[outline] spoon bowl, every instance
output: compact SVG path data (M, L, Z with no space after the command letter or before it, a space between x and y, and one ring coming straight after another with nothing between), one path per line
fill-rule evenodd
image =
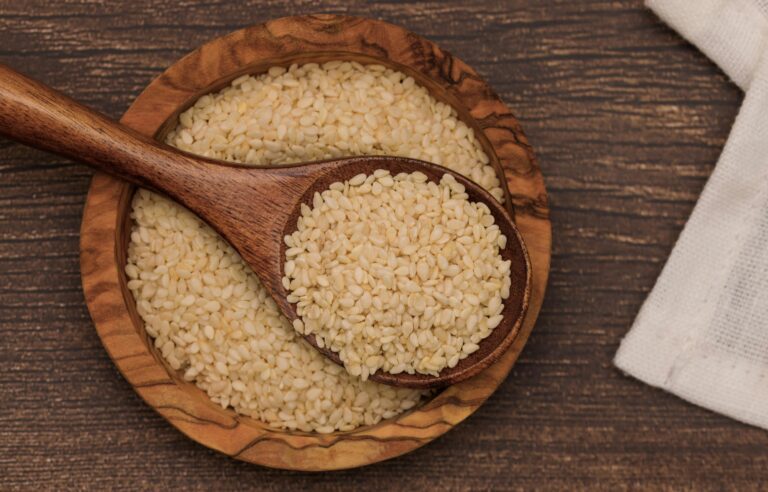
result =
M531 276L530 261L522 238L507 210L484 189L469 179L442 166L420 160L387 156L364 156L303 164L299 166L333 166L332 171L316 177L313 183L297 201L286 221L280 238L295 231L301 203L311 206L314 193L326 190L335 182L348 180L360 173L371 174L378 169L386 169L393 175L403 172L421 171L429 180L437 183L446 174L451 174L459 182L464 185L470 201L484 203L489 207L500 230L508 239L507 246L500 251L502 258L511 262L511 274L512 282L509 298L504 301L502 322L491 333L488 337L479 342L478 350L463 359L453 368L446 367L436 376L418 373L411 374L405 373L393 374L380 370L368 377L373 381L396 386L425 389L446 386L472 377L493 363L509 348L520 328L529 301ZM276 301L286 299L288 293L281 283L285 258L286 244L281 240L279 271L270 278L270 291ZM306 335L305 339L328 358L341 365L342 362L337 353L324 346L320 348L314 335ZM280 308L292 320L297 318L295 305L287 302Z
M393 173L420 171L436 182L447 172L466 187L470 200L487 204L508 243L501 257L511 261L512 288L502 310L503 320L481 344L480 348L453 368L446 368L438 375L375 373L370 379L387 384L417 388L439 387L469 378L496 361L512 343L522 323L530 293L531 272L529 259L521 236L508 212L485 190L463 176L435 164L398 157L355 157L281 166L241 166L184 153L139 134L0 64L0 133L29 145L77 159L101 170L140 186L161 192L190 209L221 234L240 254L256 273L283 313L291 320L297 317L294 306L287 301L287 294L281 282L285 260L284 236L295 230L301 203L310 203L315 192L327 189L333 182L346 180L361 172L369 174L378 169L386 169ZM334 361L340 362L337 355L327 350L320 350ZM316 340L311 336L306 339L319 350Z

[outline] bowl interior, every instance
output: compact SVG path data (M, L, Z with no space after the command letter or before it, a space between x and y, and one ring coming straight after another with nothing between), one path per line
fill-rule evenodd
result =
M289 66L293 64L320 63L337 60L354 61L363 64L380 64L410 75L421 85L427 88L436 99L453 107L461 120L473 130L501 182L505 198L505 207L514 219L512 201L507 187L504 173L493 147L475 119L470 114L466 106L437 82L418 71L390 60L351 52L337 51L317 51L282 57L266 58L233 72L195 93L171 115L154 135L157 140L164 141L167 135L177 124L179 115L194 104L203 95L218 91L228 85L233 80L245 74L258 75L275 66ZM212 401L195 383L185 381L180 372L171 368L155 348L152 338L146 333L143 322L136 309L135 301L127 285L127 279L123 268L119 272L119 279L123 296L135 329L155 359L165 368L169 375L184 392L199 400L216 412L224 412L244 424L281 432L289 432L295 434L307 434L299 431L285 431L274 429L259 420L237 414L231 408L223 409ZM509 296L520 301L505 303L504 316L521 321L525 311L531 274L527 256L518 233L513 236L504 231L509 240L507 250L503 255L505 259L512 259L512 278L527 278L525 284L514 282ZM130 216L132 197L137 188L127 185L119 199L116 233L116 263L122 267L126 264L127 250L132 224ZM475 354L482 355L493 349L495 336L510 336L497 328ZM509 328L518 331L520 322ZM371 427L383 425L385 420ZM419 406L406 412L414 412ZM345 434L354 431L334 433Z

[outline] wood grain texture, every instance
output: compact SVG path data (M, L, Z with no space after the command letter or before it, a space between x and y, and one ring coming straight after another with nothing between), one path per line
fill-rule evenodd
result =
M768 435L626 378L609 363L657 276L718 157L743 96L712 63L643 8L640 0L539 0L346 3L337 1L257 2L57 2L0 0L0 59L117 118L146 84L179 57L215 36L276 17L315 11L340 12L382 18L424 35L471 64L516 112L536 150L547 179L554 231L553 267L545 303L534 333L509 378L472 418L435 442L400 458L354 471L318 475L269 470L233 460L199 446L173 429L140 400L114 368L92 327L79 287L78 231L90 174L86 167L0 140L0 395L0 474L4 488L78 488L293 489L341 490L351 487L381 490L416 489L618 489L759 490L768 478Z
M275 65L322 58L372 61L406 70L431 89L435 97L454 104L464 121L473 128L500 178L508 183L505 208L478 186L459 176L472 200L486 200L503 232L511 238L502 256L512 262L516 282L503 312L509 323L482 342L476 359L468 358L445 374L445 381L455 383L418 408L371 427L323 435L275 430L255 420L218 408L193 384L183 381L181 374L168 369L148 339L123 276L132 186L112 178L96 175L87 199L81 231L81 267L85 297L97 331L113 361L142 398L181 431L202 444L244 461L273 467L303 470L329 470L367 465L411 451L442 435L475 411L504 380L528 339L542 302L549 269L550 235L546 196L540 170L519 124L500 100L471 68L430 42L392 24L352 17L323 15L284 18L237 31L203 45L168 68L134 102L120 121L147 136L161 134L174 124L176 116L200 96L245 73L260 73ZM282 252L264 255L250 248L259 246L259 238L243 241L241 230L258 231L266 240L282 244L281 238L293 228L298 211L297 196L310 205L312 193L303 191L312 182L322 190L335 180L384 167L398 174L417 163L397 158L366 157L299 167L262 168L227 166L215 170L215 177L224 184L211 189L232 188L220 204L203 190L177 197L218 229L255 267L280 304ZM290 212L275 220L244 224L225 222L242 203L249 203L271 212L280 209ZM429 387L430 380L415 376L396 381L416 387ZM437 180L444 171L429 163L419 164L430 179ZM393 382L387 374L380 374L370 379ZM262 203L267 196L285 203ZM511 223L513 213L520 231ZM298 182L294 190L288 178ZM531 251L527 254L521 236ZM262 181L251 179L262 174Z
M474 376L500 358L517 338L530 299L531 267L525 245L509 211L481 187L459 174L431 163L398 157L355 157L279 166L245 166L187 155L153 139L156 129L144 135L119 124L7 66L0 64L0 134L23 143L80 161L127 183L161 192L197 214L234 247L255 272L284 315L293 322L298 316L283 284L286 245L283 238L295 231L301 204L312 206L312 197L335 182L348 180L361 173L370 174L385 168L393 174L420 171L437 184L447 172L465 187L471 201L486 203L502 233L509 241L501 256L512 264L513 287L504 303L503 320L469 357L435 375L375 372L369 379L398 386L424 389L445 387ZM146 128L148 124L141 120L140 108L161 106L174 99L186 103L203 92L211 92L204 82L233 78L252 66L248 59L257 58L260 66L296 63L295 56L287 58L281 39L289 39L301 60L315 58L313 33L322 32L322 53L344 50L351 43L381 54L382 59L360 59L355 52L331 55L340 59L389 64L388 52L409 53L414 46L420 54L412 57L420 66L433 66L447 73L439 80L451 89L436 87L443 99L466 100L472 109L494 115L486 145L501 179L506 168L518 184L516 201L527 200L525 187L530 179L541 185L541 173L532 161L530 147L520 147L518 141L526 142L516 121L497 98L490 99L485 85L474 81L476 74L464 70L449 55L390 24L356 18L328 15L319 17L291 17L211 41L167 71L141 97L142 103L127 113L137 127ZM111 293L117 301L132 299L123 274L126 257L113 251L125 252L131 225L108 223L112 231L97 230L106 224L88 211L88 203L102 203L101 186L89 195L85 214L94 218L94 226L85 220L81 229L83 275L102 279L102 273L90 264L94 248L104 248L105 257L117 257L117 264L97 265L117 276L111 285L120 286ZM109 286L95 284L84 292L91 311L102 312L100 301L114 306L115 300L105 300ZM338 364L342 363L337 353L317 344L315 335L306 335L307 342ZM97 331L114 336L112 319L98 319ZM120 348L131 353L142 350L144 336L134 338L136 346ZM179 108L170 108L166 122L176 124ZM496 148L517 158L499 163ZM103 236L116 236L118 245L101 241ZM546 202L544 188L531 198ZM421 53L424 46L431 49L428 62ZM548 272L549 250L547 257L541 272ZM525 174L508 166L515 161ZM134 331L143 332L143 323L137 323ZM230 58L232 71L221 61ZM475 131L481 134L485 129L476 123ZM118 214L127 221L128 214L122 209ZM98 237L97 243L89 242L91 233ZM247 38L247 43L236 42L237 37ZM549 223L542 232L549 238ZM185 92L180 87L198 86ZM507 189L506 199L513 202Z

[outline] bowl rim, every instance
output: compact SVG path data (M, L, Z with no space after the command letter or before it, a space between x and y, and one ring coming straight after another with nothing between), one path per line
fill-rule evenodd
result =
M236 31L204 44L169 67L140 94L120 121L145 135L160 136L176 121L177 115L203 94L217 90L244 73L258 73L272 66L297 62L337 59L341 55L358 60L373 60L417 76L434 93L441 88L464 121L471 124L498 173L503 172L505 199L530 254L530 294L525 320L509 350L496 362L475 377L449 387L416 408L375 425L360 427L352 431L321 434L281 430L215 405L196 385L181 380L154 351L135 309L135 303L127 288L123 271L125 233L133 186L102 174L95 175L88 193L81 230L81 273L86 301L98 334L115 365L144 400L184 434L203 445L248 462L278 468L315 471L357 467L398 456L430 442L469 416L494 392L512 368L533 327L541 305L549 271L551 232L544 181L532 150L515 117L474 70L433 43L393 24L364 18L332 15L309 15L282 18Z

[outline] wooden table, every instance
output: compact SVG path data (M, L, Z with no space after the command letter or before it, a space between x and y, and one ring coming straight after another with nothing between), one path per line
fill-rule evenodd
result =
M548 295L537 327L511 377L479 412L447 436L407 456L360 470L314 475L270 470L230 460L188 440L142 403L110 362L92 327L80 289L77 234L91 171L83 166L0 139L0 488L161 488L180 487L204 490L252 487L281 490L315 487L334 490L348 484L367 490L399 489L614 488L623 486L757 489L768 477L768 433L711 413L624 376L611 366L612 357L657 276L719 155L743 95L715 66L643 8L640 1L496 1L468 0L414 3L384 2L367 5L315 1L279 2L130 1L97 3L0 0L0 59L117 119L144 85L180 56L212 37L278 16L318 11L358 14L390 20L431 38L478 69L517 113L540 157L550 193L554 239L553 264Z

